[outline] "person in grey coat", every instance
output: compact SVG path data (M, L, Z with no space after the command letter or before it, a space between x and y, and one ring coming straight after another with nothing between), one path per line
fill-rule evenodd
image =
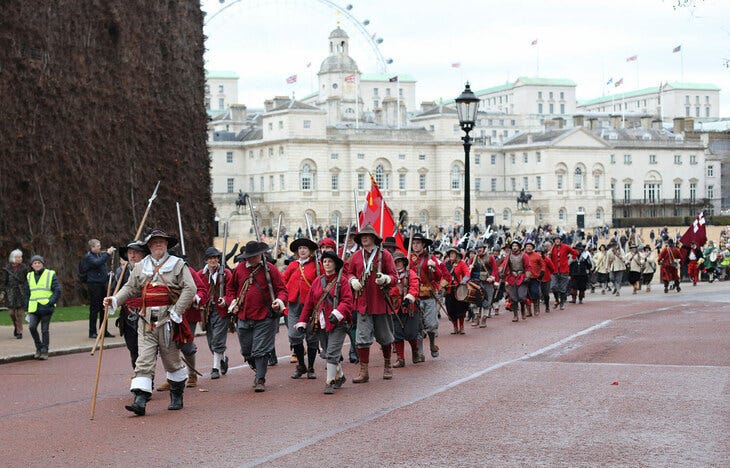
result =
M26 278L29 269L27 265L23 263L23 255L21 250L17 249L11 252L9 256L9 262L0 272L0 300L3 297L11 319L14 326L14 337L17 339L22 339L23 329L23 315L27 309L28 285Z

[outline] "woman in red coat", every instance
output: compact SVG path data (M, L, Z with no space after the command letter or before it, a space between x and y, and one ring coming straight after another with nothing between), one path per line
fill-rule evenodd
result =
M316 379L314 364L317 355L318 345L318 338L314 335L309 335L295 327L296 323L301 321L300 316L304 302L318 274L317 260L314 256L318 248L317 244L308 238L300 238L290 243L290 250L298 257L287 266L283 274L283 279L287 289L288 299L288 317L287 321L289 341L294 354L297 358L297 367L291 378L298 379L306 374L308 379ZM307 352L308 366L304 365L304 338L307 342Z
M334 252L329 251L322 254L322 265L325 272L315 279L305 301L299 320L294 327L303 332L311 322L319 340L320 347L323 351L323 357L327 362L327 374L324 394L333 394L335 389L339 389L346 380L340 364L342 357L342 348L349 326L352 322L353 297L348 278L343 275L338 275L344 263Z
M467 265L462 259L462 254L457 248L452 247L446 251L447 259L445 263L450 275L446 278L449 282L444 295L448 316L454 328L452 334L465 334L464 329L464 319L468 309L469 303L460 301L456 299L455 295L457 287L461 284L466 284L469 280L470 271Z

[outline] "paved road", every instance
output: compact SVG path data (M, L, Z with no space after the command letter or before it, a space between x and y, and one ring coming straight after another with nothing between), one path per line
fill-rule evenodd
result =
M382 360L375 354L371 368L374 380L358 386L348 382L335 396L323 396L323 366L319 360L317 381L290 380L292 366L285 355L269 373L266 394L252 393L252 373L235 354L236 366L219 381L201 380L200 388L186 391L184 411L167 412L168 395L156 392L144 418L131 416L122 406L131 399L127 389L131 369L125 348L105 350L95 421L88 420L97 359L86 354L59 355L45 362L23 361L0 366L5 405L0 410L0 424L7 436L15 433L15 450L3 452L3 466L58 465L216 465L418 466L427 465L468 466L552 465L565 466L624 465L639 466L730 466L730 291L724 284L702 285L677 293L614 297L590 295L588 302L515 324L506 316L490 319L488 329L470 330L463 336L448 335L450 325L442 319L441 358L397 370L393 381L382 381ZM210 356L200 337L199 368L209 370ZM288 351L284 332L276 340L280 355ZM348 363L344 369L351 380L357 369ZM228 344L237 349L233 336Z

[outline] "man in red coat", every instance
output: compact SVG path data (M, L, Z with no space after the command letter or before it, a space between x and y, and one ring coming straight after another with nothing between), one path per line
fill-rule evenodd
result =
M318 245L313 241L306 238L300 238L290 243L290 249L297 259L291 261L282 275L287 288L288 300L288 333L290 345L297 358L297 366L291 378L298 379L306 374L308 379L316 379L314 367L318 349L318 340L316 335L308 335L303 331L297 328L296 324L301 321L300 317L305 300L318 274L318 267L315 255ZM304 338L307 342L307 351L308 367L304 363Z
M256 392L265 392L265 379L269 355L274 346L275 331L278 326L279 317L286 307L284 301L288 298L287 290L280 273L277 269L266 264L263 255L270 247L264 242L250 241L246 245L243 253L235 258L239 262L232 275L231 280L226 286L226 302L229 306L229 312L237 317L236 328L242 355L256 373L254 387Z
M667 293L669 288L669 283L670 281L674 282L676 293L681 291L680 285L679 272L681 265L681 260L682 256L680 248L674 246L674 241L669 239L657 258L657 262L661 265L660 272L661 280L664 284L664 292Z
M563 310L567 294L569 279L569 257L578 258L578 252L568 245L562 243L562 239L558 234L553 237L554 243L549 256L555 268L555 272L552 277L551 287L556 300L561 310Z
M350 284L355 296L355 308L357 315L356 345L360 364L360 373L352 383L363 383L369 380L368 366L371 346L374 340L380 345L384 359L384 369L383 378L387 380L392 378L391 355L391 345L394 340L391 314L395 311L390 310L386 297L391 286L397 283L397 274L392 255L384 249L380 248L381 240L371 225L366 225L355 237L355 242L363 248L351 255L351 273Z
M437 296L442 281L446 283L447 279L439 265L439 261L435 256L428 253L427 248L434 242L421 234L417 233L412 236L411 257L409 261L409 268L415 271L419 279L419 305L422 315L422 325L429 338L431 356L435 358L439 356L439 348L435 341L438 334L438 311ZM420 362L424 360L422 351L419 357ZM419 351L422 346L422 340L419 340Z
M535 251L535 245L533 239L527 239L524 244L524 255L528 258L528 263L526 267L526 271L528 294L530 301L530 307L527 311L527 317L538 316L540 311L539 304L541 293L541 279L544 274L545 267L545 263L540 253Z

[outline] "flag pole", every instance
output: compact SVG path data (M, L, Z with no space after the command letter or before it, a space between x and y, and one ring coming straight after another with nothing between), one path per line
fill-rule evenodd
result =
M359 75L357 72L355 75L355 103L356 125L355 129L359 129Z
M396 75L396 88L397 108L397 128L400 129L400 123L401 125L400 116L400 103L399 80L399 76Z
M681 76L681 80L683 83L684 79L684 75L683 58L683 48L680 48L680 58Z

